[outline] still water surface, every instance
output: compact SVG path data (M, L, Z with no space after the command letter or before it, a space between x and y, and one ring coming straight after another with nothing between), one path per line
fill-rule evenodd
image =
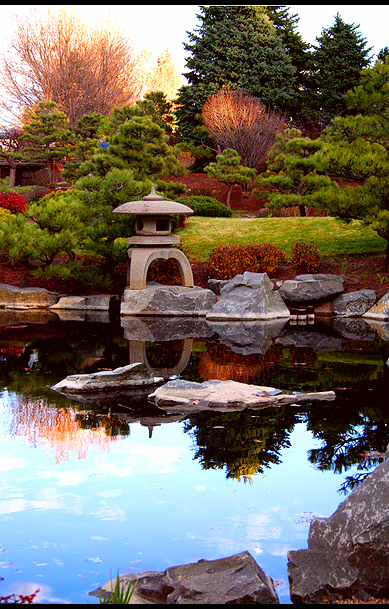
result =
M281 603L290 603L286 564L288 550L306 548L310 521L315 516L330 516L349 492L380 461L372 451L383 452L388 442L387 365L389 343L383 327L378 331L363 322L357 329L318 321L311 327L291 327L289 323L265 328L242 327L234 336L227 328L190 330L188 338L177 338L181 321L174 323L175 337L165 328L169 341L144 341L145 330L130 324L58 320L55 316L35 319L2 315L0 322L0 578L0 594L38 592L39 603L97 603L88 593L109 580L111 574L157 570L206 558L213 559L248 550L273 580ZM200 412L186 417L158 412L143 398L130 395L72 400L51 390L51 386L69 374L127 365L134 355L145 357L150 367L158 373L201 382L213 378L226 378L288 390L337 390L336 401L224 413Z

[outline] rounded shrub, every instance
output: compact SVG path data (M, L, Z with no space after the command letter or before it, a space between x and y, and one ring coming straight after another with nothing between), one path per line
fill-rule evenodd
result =
M300 271L303 271L309 273L314 273L318 271L320 266L320 257L318 247L313 245L312 243L296 242L293 247L291 253L290 262L292 266Z
M238 244L215 247L211 251L208 263L208 277L218 279L228 280L247 271L251 272L273 274L277 272L286 261L286 256L282 249L272 244L266 243L253 243L245 245Z
M19 194L11 192L0 192L0 208L7 210L14 214L20 213L24 213L26 209L26 204L23 198Z
M209 196L190 195L179 198L179 202L190 207L194 211L194 215L209 217L232 217L232 210L226 207L225 205L214 198Z

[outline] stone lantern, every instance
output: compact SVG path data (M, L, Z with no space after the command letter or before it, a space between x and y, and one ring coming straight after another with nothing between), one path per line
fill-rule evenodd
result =
M180 238L171 234L171 214L194 214L193 210L187 206L177 202L163 200L163 198L155 193L154 185L152 185L150 194L145 196L140 201L131 201L123 204L114 209L112 213L136 215L135 226L136 235L126 240L130 246L127 252L129 257L127 278L127 282L130 289L146 289L146 280L148 268L153 260L173 258L177 260L183 286L188 287L194 287L193 275L190 264L183 252L172 246L180 243Z

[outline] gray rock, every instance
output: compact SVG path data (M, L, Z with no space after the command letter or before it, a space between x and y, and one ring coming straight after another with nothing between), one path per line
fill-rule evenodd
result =
M203 383L199 383L181 380L173 380L168 382L163 386L158 388L147 397L149 401L171 413L198 412L205 410L213 410L221 412L241 411L247 408L262 408L270 406L314 400L335 400L335 393L331 391L327 392L285 394L281 391L272 387L265 387L241 383L233 381L210 380Z
M113 389L117 390L120 387L132 387L154 385L164 381L162 378L156 378L149 372L144 364L140 363L134 363L129 365L109 371L105 371L89 374L84 374L70 375L52 387L53 390L65 393L73 393L93 391L100 391Z
M367 312L372 307L376 301L376 293L372 290L364 290L343 294L334 299L332 305L333 312L336 316L349 317L355 317L360 316Z
M380 320L385 320L389 319L389 292L383 296L378 302L363 315L364 318L368 318Z
M208 285L209 289L213 291L219 297L221 289L231 280L208 279Z
M197 286L193 287L156 285L137 290L126 288L123 297L120 310L121 315L151 315L156 316L160 315L173 316L205 316L216 301L216 295L210 290L204 289Z
M307 550L289 551L288 556L288 572L291 594L292 603L321 603L324 597L328 597L329 601L348 599L354 596L364 601L371 596L379 598L389 598L389 459L375 469L347 498L329 518L319 518L312 521L309 534Z
M345 277L341 276L326 274L305 274L296 276L295 280L289 280L283 281L281 286L277 293L281 296L284 301L290 304L294 304L299 303L308 305L309 304L313 305L318 303L329 297L340 295L344 291L343 284Z
M220 299L212 308L208 313L206 317L207 321L219 320L223 321L228 320L260 320L284 318L290 317L289 311L278 292L273 292L273 284L266 273L257 273L245 272L245 273L237 275L222 288L220 294Z
M55 304L61 298L61 294L49 291L43 288L19 288L5 284L0 284L0 308L6 308L23 310L32 309L42 309L47 308Z
M110 295L104 294L102 295L72 296L67 296L60 298L58 302L50 307L51 309L55 310L60 309L69 310L92 311L109 311L111 308L119 306L119 297L116 295Z
M131 580L137 581L135 592L132 602L136 604L232 604L280 604L272 580L258 565L249 552L245 551L238 554L225 558L213 560L201 560L196 563L179 566L171 567L162 572L148 572L137 574L119 576L122 587L126 589ZM112 590L110 581L102 587L90 593L95 596L107 594ZM115 581L111 584L115 586Z

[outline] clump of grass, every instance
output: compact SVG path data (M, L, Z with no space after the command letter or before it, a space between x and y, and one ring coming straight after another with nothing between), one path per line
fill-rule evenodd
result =
M134 582L131 578L129 585L126 587L122 586L120 581L119 572L118 573L116 579L115 587L113 589L113 583L112 574L110 571L111 581L111 591L108 596L103 597L99 593L99 598L100 604L129 604L132 597L134 593L137 583L137 581Z

